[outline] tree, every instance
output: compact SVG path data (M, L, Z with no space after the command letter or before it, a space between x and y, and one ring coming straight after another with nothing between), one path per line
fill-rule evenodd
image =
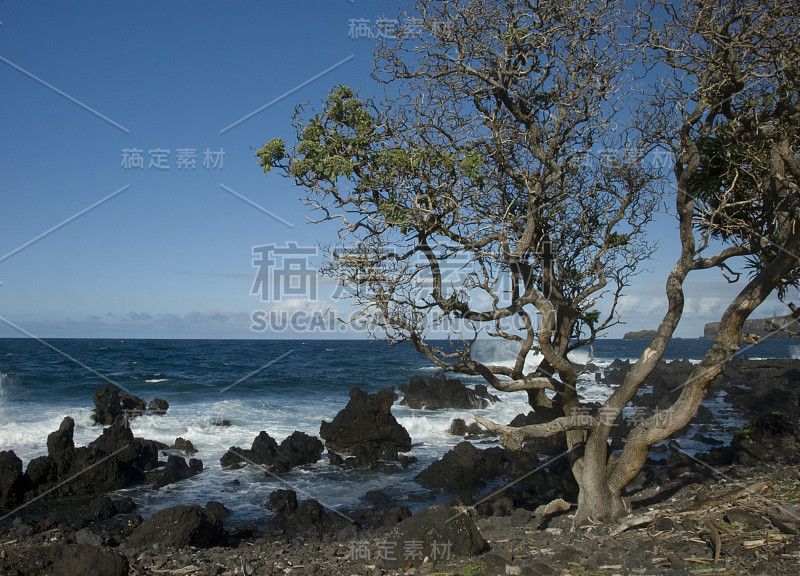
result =
M693 415L707 387L739 345L743 320L773 290L792 285L797 267L791 195L796 195L796 176L786 165L796 160L796 133L774 159L771 142L762 142L763 118L743 101L760 91L749 82L769 83L762 73L738 64L735 92L742 100L741 113L723 122L725 76L734 73L725 58L706 82L708 59L726 43L730 59L752 60L753 37L722 39L715 27L734 12L702 1L675 10L667 3L627 14L623 2L578 0L566 3L466 1L416 2L421 38L402 38L379 47L375 75L390 95L378 102L360 97L347 87L335 87L316 116L299 107L295 120L298 144L288 150L281 139L270 140L257 154L265 172L278 168L305 190L304 200L326 221L340 221L340 243L330 248L325 271L349 281L351 297L371 335L395 341L407 340L443 371L479 375L500 391L526 390L533 409L550 417L546 424L511 429L478 417L512 451L531 438L566 433L572 470L580 489L576 526L589 519L618 518L630 510L620 493L642 467L649 447L684 425ZM583 415L576 389L579 372L566 356L617 322L616 307L624 289L655 248L646 239L647 226L659 200L659 168L643 160L657 146L675 152L675 202L682 252L666 283L669 307L652 343L596 416ZM731 271L730 259L750 255L754 276L724 314L718 339L668 412L633 429L620 456L609 454L610 429L658 362L682 315L684 281L690 271L718 266ZM624 110L638 102L634 75L653 62L674 72L676 80L658 89L646 110L647 123ZM513 343L518 351L512 366L480 363L471 352L481 332ZM760 101L762 113L797 101L791 60L771 62L783 75L773 101ZM729 180L753 149L769 150L770 162L752 178ZM773 188L780 179L785 203L772 214L764 184L768 180ZM762 34L788 22L784 13L757 21ZM449 348L435 345L427 337L433 329L445 329L451 337ZM789 112L773 120L776 130L797 130ZM737 131L748 114L755 117L744 141ZM762 201L762 211L743 211L742 201ZM609 299L609 312L602 316L595 308L601 296ZM544 359L534 367L526 365L532 351L540 351ZM720 242L725 246L711 257L705 253Z

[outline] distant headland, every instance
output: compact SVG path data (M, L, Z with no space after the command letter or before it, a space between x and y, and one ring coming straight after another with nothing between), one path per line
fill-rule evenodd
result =
M754 334L760 337L764 337L768 335L772 339L788 339L797 337L800 332L800 325L797 320L793 320L791 316L784 316L782 317L774 317L759 319L751 319L744 322L743 333L750 334ZM705 323L703 338L710 340L715 339L719 329L719 322ZM783 328L784 330L777 330L772 326Z

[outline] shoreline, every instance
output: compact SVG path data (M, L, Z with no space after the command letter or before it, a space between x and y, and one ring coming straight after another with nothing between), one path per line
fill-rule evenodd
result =
M354 542L380 542L389 527L402 526L404 515L389 501L351 512L367 530L329 522L330 508L307 522L269 523L260 529L253 526L224 524L223 547L173 550L147 548L124 555L132 574L246 574L248 563L255 574L396 574L398 569L381 569L375 551L354 548ZM469 509L473 522L492 549L474 558L438 559L411 568L413 574L454 573L462 566L482 562L487 570L509 573L563 574L575 569L575 565L590 565L601 574L637 574L641 573L692 574L691 564L676 557L663 565L664 572L639 571L641 566L613 563L615 546L603 526L574 534L568 531L569 509L552 515L522 507L505 493L481 502L468 495L455 496L450 502ZM755 461L730 466L720 460L724 447L705 456L689 455L674 447L660 454L667 460L651 458L646 469L632 485L631 499L657 507L660 513L643 532L631 530L621 545L634 564L645 562L623 543L635 544L643 534L652 540L655 519L662 529L670 523L672 527L655 533L692 532L674 518L677 508L699 497L698 489L713 495L734 485L749 485L764 477L766 468L776 484L759 497L778 501L800 485L797 465L800 461L800 450L785 455L789 464ZM98 539L98 532L116 530L119 538L143 522L133 510L101 520L85 515L92 498L41 500L36 507L0 522L0 567L23 574L55 574L53 566L36 568L35 558L25 556L33 550L45 560L50 552L64 554L66 549L90 545L119 556L126 539ZM789 372L800 375L800 362L789 360L736 360L730 369L730 380L713 385L708 395L724 394L732 406L755 415L771 408L789 412L791 422L797 423L797 398L787 400L785 386L775 386ZM657 410L674 378L681 378L687 366L679 362L660 375L642 398L642 409ZM787 561L795 558L797 536L770 525L776 532L773 543L787 550ZM546 483L569 474L557 467L534 475ZM785 562L774 554L771 575L782 575ZM726 570L743 559L732 552ZM700 546L702 529L688 540ZM589 558L574 552L585 552L584 545L593 551ZM551 497L538 503L545 506L559 500ZM658 494L673 493L660 503ZM499 571L504 561L512 572ZM750 534L744 528L735 532L739 536ZM567 503L574 502L574 496L565 493ZM298 495L303 502L311 500Z

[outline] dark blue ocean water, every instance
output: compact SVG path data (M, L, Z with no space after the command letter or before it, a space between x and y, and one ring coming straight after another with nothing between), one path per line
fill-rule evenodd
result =
M192 440L206 466L206 473L160 492L140 490L134 494L145 512L179 502L224 501L244 520L263 516L266 494L283 484L256 471L223 471L218 460L231 445L248 447L257 433L263 429L279 441L296 429L318 436L320 420L331 419L346 404L351 387L357 386L368 391L405 384L414 375L429 376L435 369L409 345L361 340L135 340L55 339L42 342L31 339L0 339L0 450L13 449L25 462L46 452L45 440L67 414L76 421L75 443L87 444L101 432L91 421L94 390L109 382L148 401L159 396L171 405L167 415L139 417L132 425L135 435L171 443L178 435ZM421 489L411 480L416 473L455 444L458 439L445 433L453 417L469 418L467 411L420 412L395 405L392 411L413 437L413 454L421 460L414 468L380 473L344 471L329 466L326 460L308 468L293 471L285 478L295 488L332 506L353 506L368 489L387 489L412 496ZM601 369L615 358L635 359L647 345L646 341L600 340L593 347L593 360ZM800 356L800 342L769 340L742 352L752 358L790 358ZM506 423L518 413L528 411L524 393L502 395L503 402L483 411L489 418ZM664 359L700 359L711 343L704 340L675 340L670 346ZM476 354L483 361L508 362L513 355L504 343L482 341ZM611 391L594 382L594 373L585 374L578 390L587 399L601 399ZM579 351L572 360L584 362L590 359L589 351ZM229 427L213 426L213 422L226 419L234 424Z

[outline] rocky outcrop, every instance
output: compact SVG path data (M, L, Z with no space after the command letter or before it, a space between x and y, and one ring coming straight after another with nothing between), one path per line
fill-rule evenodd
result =
M23 466L22 462L13 451L2 451L0 454L0 509L10 509L20 502L25 490L24 479L22 470Z
M753 465L759 462L785 462L789 464L800 464L800 424L795 420L790 420L786 415L776 412L763 414L753 419L741 430L736 432L731 443L731 458L734 464Z
M175 455L169 455L165 466L155 470L150 471L147 475L147 482L156 487L162 487L191 477L203 471L203 464L201 460L192 457L187 465L185 458Z
M444 409L483 409L500 400L497 396L490 394L486 386L478 385L473 389L466 387L459 379L448 379L444 375L437 377L432 377L427 384L421 376L412 377L409 385L399 387L405 396L400 403L413 409L439 410Z
M228 451L220 460L222 468L233 468L242 466L246 464L264 465L270 467L270 472L278 474L285 473L293 467L314 463L320 459L325 447L319 439L297 431L282 441L280 445L264 431L261 431L251 445L250 449L231 447Z
M119 389L115 386L109 384L100 388L95 392L94 399L95 408L93 414L93 419L96 424L109 425L119 416L123 413L121 402Z
M147 482L162 486L199 473L203 468L201 460L192 459L188 466L182 457L171 455L165 464L158 461L159 443L135 437L121 416L95 440L84 447L75 447L73 438L75 425L73 420L67 416L62 422L58 430L49 435L47 441L48 454L31 460L23 475L21 471L22 463L12 452L0 452L0 507L7 508L37 496L46 494L49 498L67 495L78 496L92 496Z
M319 435L326 441L326 446L329 452L355 456L362 464L381 460L398 460L398 452L408 452L411 448L411 439L408 433L397 421L391 412L392 405L397 400L397 396L392 388L386 388L374 394L368 394L355 387L350 391L350 400L344 409L340 411L330 423L322 421Z
M170 406L167 401L159 398L155 398L148 404L147 409L149 412L161 414L165 414Z
M797 421L800 417L800 388L797 384L800 380L800 360L751 360L735 358L730 361L722 377L726 394L725 400L750 417L774 411L784 414L791 420Z
M157 512L138 526L122 545L126 551L134 552L148 548L155 544L172 548L181 548L188 546L206 548L220 544L224 538L222 523L216 514L198 505L186 506L180 505L161 510Z
M392 554L387 554L379 562L384 568L393 569L414 567L419 568L426 558L435 560L445 558L451 559L472 557L485 551L488 547L470 516L454 508L447 506L436 505L425 509L413 516L404 520L389 532L384 541L393 544Z
M490 448L483 450L478 449L468 442L464 441L459 443L439 460L435 461L416 476L415 480L424 486L430 488L437 488L451 492L471 492L485 485L485 481L492 479L504 473L508 462L504 449L497 447Z
M145 413L160 414L165 414L169 406L166 401L157 398L150 402L149 407L145 400L136 396L126 393L122 393L115 385L109 384L98 389L95 393L94 400L95 408L92 415L95 424L108 425L112 424L118 416L124 415L129 420Z

